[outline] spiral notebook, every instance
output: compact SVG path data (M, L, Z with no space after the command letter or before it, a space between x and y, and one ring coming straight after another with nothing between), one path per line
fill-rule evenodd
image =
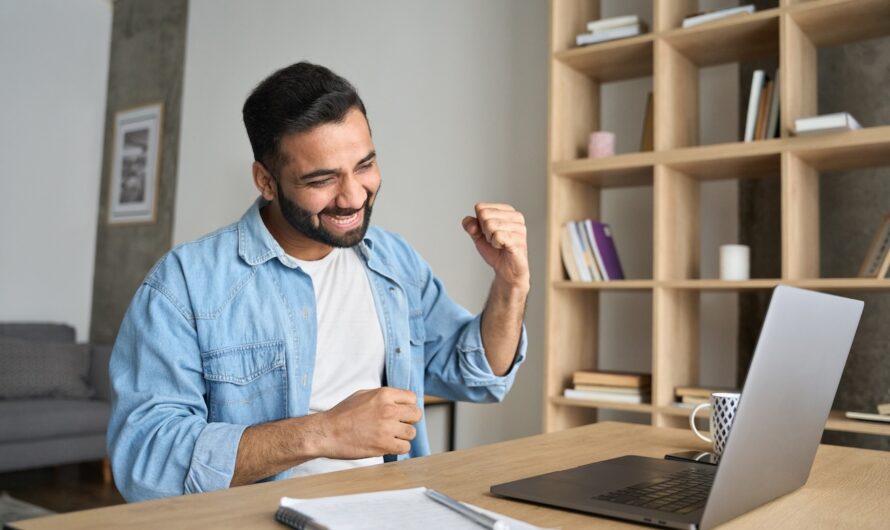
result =
M446 530L480 530L480 526L471 520L432 500L424 492L426 488L416 488L310 499L282 498L276 516L278 521L293 528L343 530L375 528L382 530ZM462 503L467 507L494 517L506 523L510 530L540 530L540 528L518 520L468 504Z

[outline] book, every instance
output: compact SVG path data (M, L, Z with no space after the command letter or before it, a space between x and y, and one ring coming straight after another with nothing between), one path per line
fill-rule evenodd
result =
M794 131L796 135L803 135L817 133L823 133L862 129L862 127L854 117L846 112L830 114L796 119Z
M595 235L593 229L593 221L589 219L582 221L584 231L591 246L594 261L598 270L599 280L602 281L608 281L609 279L607 272L604 265L600 251L597 245Z
M751 4L735 7L689 16L684 19L682 23L683 28L693 27L698 25L732 16L743 14L749 14L755 12L755 6Z
M646 29L640 24L633 24L635 25L624 26L605 30L601 32L593 33L584 33L576 36L576 46L583 46L603 42L640 35Z
M749 142L754 140L754 135L756 123L757 113L759 106L759 101L765 79L765 70L758 69L753 72L746 117L746 121L744 137L744 142Z
M624 15L591 21L587 23L587 28L588 32L595 33L614 28L625 26L636 25L642 23L637 15Z
M647 98L643 127L641 135L640 147L640 151L650 151L654 150L654 118L653 114L654 110L653 103L653 93L649 91Z
M581 281L580 274L576 260L575 262L574 250L570 233L571 228L567 224L562 226L560 233L560 248L563 264L570 281Z
M890 423L890 415L879 414L862 412L848 411L844 413L846 417L851 419L871 421L882 422Z
M766 129L770 104L770 100L772 93L773 80L767 79L761 92L755 129L754 140L766 139Z
M858 276L864 278L885 278L890 267L890 213L887 213L882 219L872 239L862 264L860 268Z
M709 398L712 393L719 392L738 392L738 389L720 388L696 387L689 386L687 387L675 387L675 395L679 397L686 397L684 396Z
M625 372L609 371L576 371L573 375L573 384L603 385L608 386L639 388L651 385L651 374L646 374Z
M890 415L890 403L885 403L883 404L879 404L877 407L878 413L884 415Z
M624 387L601 385L577 384L573 386L575 390L594 392L611 392L632 395L638 395L650 392L650 387L647 386L643 387Z
M650 394L626 394L615 392L602 392L586 391L571 389L564 389L564 397L571 399L581 400L602 401L607 401L623 403L639 404L649 402Z
M584 248L579 236L578 232L574 223L568 222L566 225L572 242L573 254L577 267L581 281L586 282L591 282L593 279L590 273L590 269L585 262L584 257Z
M592 238L587 229L585 221L579 221L574 223L578 231L583 243L585 252L585 261L590 269L591 275L593 277L593 281L602 281L605 279L601 271L601 268L596 259L594 243Z
M779 131L780 101L781 97L779 77L780 71L781 70L777 69L774 76L771 96L769 116L767 122L767 139L776 138L780 136Z
M609 225L596 221L591 221L596 244L603 263L603 275L605 280L624 280L624 275Z
M369 524L375 528L421 529L444 528L459 530L479 530L479 524L472 519L430 498L426 493L426 487L404 489L306 499L281 497L275 519L292 528L306 529L327 528L333 529L350 528L368 528ZM511 529L524 530L534 530L539 528L522 521L466 503L460 502L463 506L501 521Z

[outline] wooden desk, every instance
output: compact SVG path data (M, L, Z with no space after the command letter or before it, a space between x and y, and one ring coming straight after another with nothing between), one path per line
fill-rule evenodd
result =
M545 527L578 528L618 528L631 526L625 523L498 498L488 494L489 485L628 454L662 457L665 453L693 449L705 449L688 430L659 428L619 423L600 423L565 431L372 467L242 487L221 491L38 518L16 523L12 527L21 530L131 528L192 528L283 529L272 517L281 496L311 497L423 486L436 488L453 497ZM890 518L890 453L821 445L808 484L801 489L730 522L724 528L885 528Z

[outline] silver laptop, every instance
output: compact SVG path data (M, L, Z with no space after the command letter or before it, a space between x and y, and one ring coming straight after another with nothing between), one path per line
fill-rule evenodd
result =
M861 301L779 285L774 291L745 384L735 421L719 466L691 462L627 456L493 486L490 492L501 496L589 513L674 528L712 528L802 486L807 481L815 455L864 306Z

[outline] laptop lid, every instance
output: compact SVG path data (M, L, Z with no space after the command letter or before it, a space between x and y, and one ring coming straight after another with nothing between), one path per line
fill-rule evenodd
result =
M701 520L701 528L711 528L749 511L806 483L861 315L865 303L856 300L779 285L774 291L746 380L734 423Z

